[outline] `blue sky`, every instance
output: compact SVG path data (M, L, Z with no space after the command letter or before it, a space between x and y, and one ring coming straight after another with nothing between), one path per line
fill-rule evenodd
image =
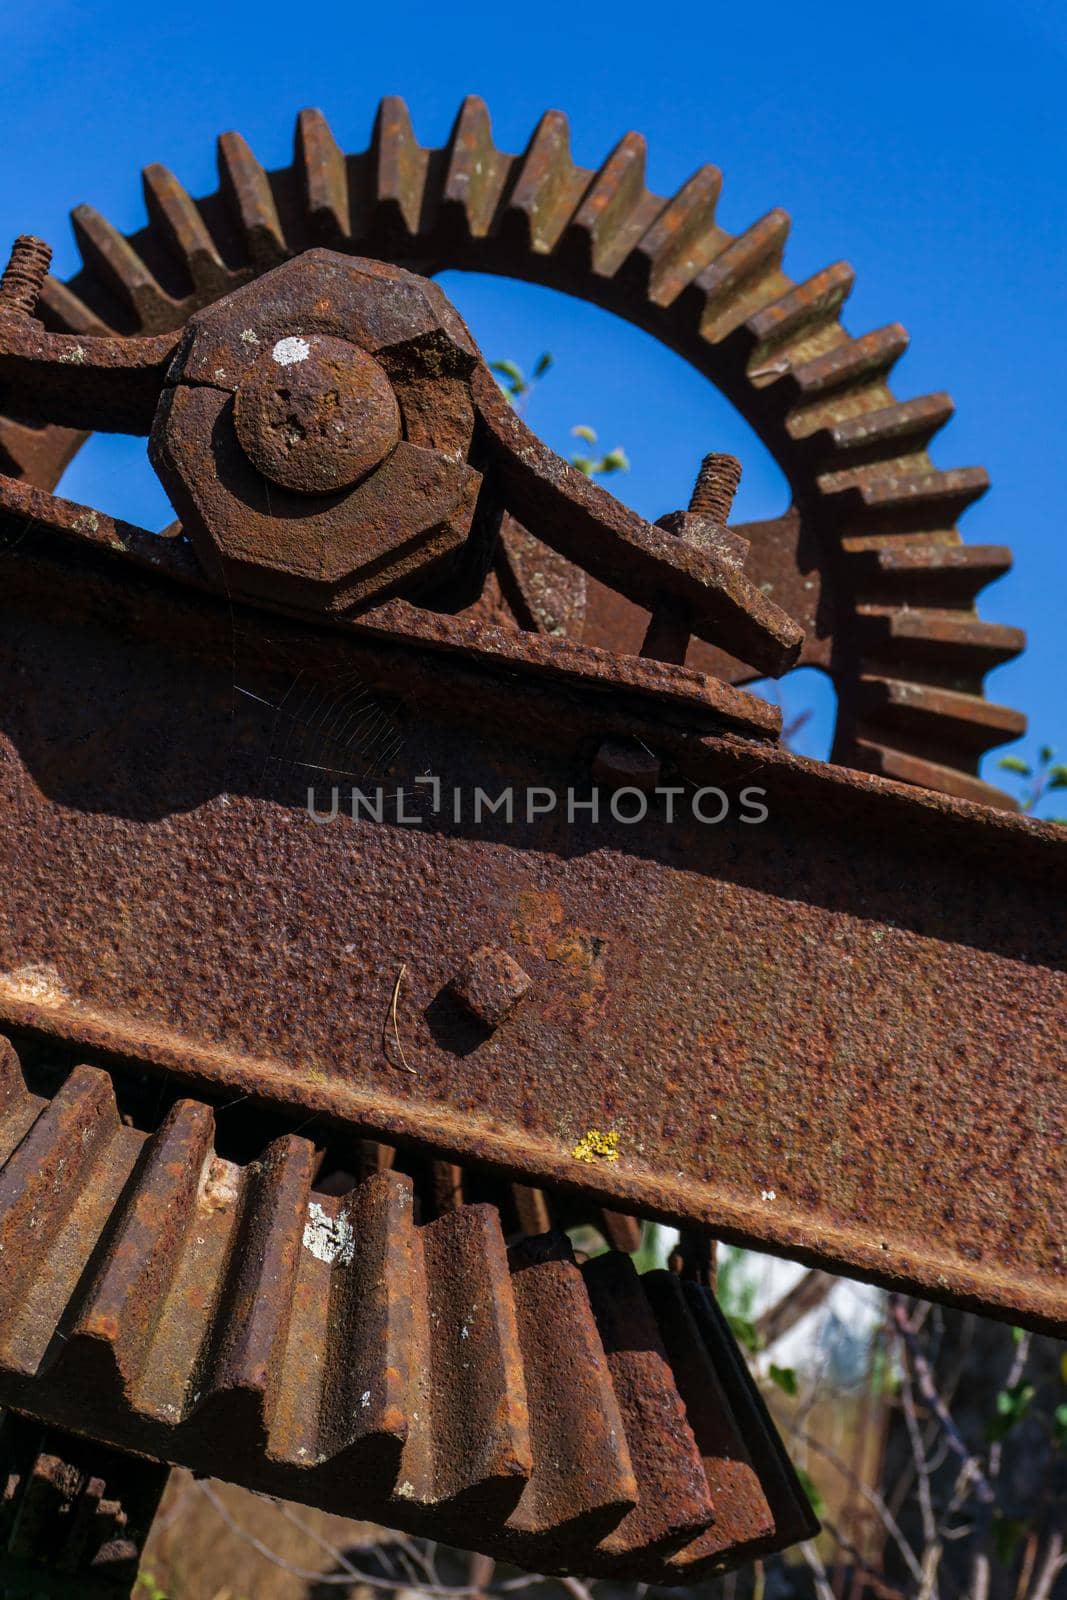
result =
M30 230L51 240L61 274L77 265L66 211L86 199L126 230L143 221L139 167L160 159L196 194L215 188L214 135L237 127L268 167L290 161L294 115L305 104L324 109L343 148L363 147L380 94L404 94L423 143L443 143L463 93L477 91L490 103L498 144L519 151L547 105L569 113L576 160L594 166L629 127L649 136L649 186L669 193L707 159L725 173L719 220L734 232L778 204L794 218L785 267L798 279L843 256L858 272L844 321L855 334L899 319L913 340L892 381L900 398L948 388L958 415L933 445L937 465L986 465L994 488L961 522L968 541L1011 543L1016 571L983 596L983 615L1027 628L1030 650L987 680L990 696L1027 711L1032 731L1021 753L1047 742L1067 753L1064 660L1067 543L1061 533L1064 331L1067 14L1050 3L853 4L669 7L558 5L289 5L187 0L181 7L43 0L16 8L7 0L0 71L7 143L0 185L0 236ZM595 426L604 445L624 444L634 469L612 487L646 515L684 504L695 465L707 448L734 449L747 467L737 514L765 516L784 508L784 482L744 424L682 361L606 314L545 291L452 276L447 285L489 357L508 355L526 364L549 348L557 363L527 412L530 423L557 448L568 449L572 423ZM164 520L141 446L96 440L66 478L67 493L150 525ZM807 751L825 753L830 702L802 682L786 686L788 709L815 704Z

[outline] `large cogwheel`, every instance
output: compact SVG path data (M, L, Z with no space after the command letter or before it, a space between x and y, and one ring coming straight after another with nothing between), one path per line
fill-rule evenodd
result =
M806 638L800 662L828 672L839 696L833 761L987 804L1010 805L1004 793L976 777L982 752L1025 731L1022 716L983 698L983 676L1024 647L1020 630L980 620L974 597L1011 565L1006 547L963 545L954 524L989 481L981 468L935 469L926 448L953 411L945 393L895 401L887 380L908 339L897 323L854 338L837 320L852 283L851 268L838 262L798 286L780 267L790 219L777 208L734 238L714 221L721 173L704 165L668 200L649 193L644 184L644 140L628 133L596 172L572 163L565 117L548 111L520 157L497 150L482 100L466 99L443 150L420 147L400 99L382 101L368 151L345 156L319 111L299 114L293 165L268 174L236 133L221 135L218 193L195 202L165 168L154 164L143 173L149 224L127 239L88 205L72 212L84 267L66 284L48 279L38 313L50 328L67 332L137 334L172 330L194 311L312 245L385 259L427 275L449 267L490 272L551 286L610 309L662 340L711 380L751 424L791 483L792 505L783 517L742 527L752 546L746 573L803 626ZM0 469L51 490L85 435L0 416ZM591 582L583 620L569 622L587 642L625 651L639 651L648 616L613 592ZM755 673L706 645L693 644L692 662L741 683Z

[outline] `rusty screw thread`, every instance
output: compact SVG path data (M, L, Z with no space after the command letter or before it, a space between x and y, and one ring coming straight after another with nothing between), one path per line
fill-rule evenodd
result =
M711 452L703 458L689 504L689 511L723 524L727 521L740 480L742 468L739 460L731 454Z
M19 235L14 242L8 263L0 280L0 308L33 317L36 313L37 303L49 269L52 255L51 247L44 241L32 235Z

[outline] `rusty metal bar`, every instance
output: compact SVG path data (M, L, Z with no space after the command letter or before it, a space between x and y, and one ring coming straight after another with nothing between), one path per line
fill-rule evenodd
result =
M714 710L672 705L669 723L632 689L602 677L554 679L514 654L496 670L436 649L264 616L128 568L118 557L35 534L22 524L3 599L0 1019L106 1059L137 1062L474 1163L841 1270L1061 1332L1067 1323L1064 1270L1062 838L1056 829L815 763L713 729ZM673 824L661 795L635 824L589 814L472 818L473 791L540 789L589 801L596 753L610 739L635 741L660 763L660 786L675 787ZM306 790L360 784L369 763L346 737L339 683L352 681L399 732L399 747L374 774L420 823L399 819L311 821ZM498 1027L474 1017L451 988L470 952L503 950L530 980L528 990ZM338 714L288 742L296 680ZM703 785L723 789L731 815L717 827L694 818L691 795ZM761 788L766 822L740 822L740 792ZM441 778L441 811L415 779Z

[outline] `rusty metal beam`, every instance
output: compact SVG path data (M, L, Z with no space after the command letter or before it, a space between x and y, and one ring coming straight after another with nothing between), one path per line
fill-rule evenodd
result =
M672 704L669 722L625 684L546 676L516 655L491 670L435 648L269 617L135 571L117 557L21 526L2 601L0 792L0 1020L111 1060L129 1060L463 1160L847 1272L1061 1332L1067 1324L1064 1266L1063 839L1057 829L808 761L714 728L714 711ZM676 795L674 824L657 798L643 821L471 818L473 790L536 787L588 799L598 750L627 737L651 753ZM310 821L306 788L358 784L375 762L352 731L339 685L353 682L399 736L381 778L422 822ZM472 951L504 950L530 979L529 991L496 1029L473 1017L449 987ZM732 814L720 827L694 821L690 796L703 785L723 788ZM750 785L765 789L766 823L740 823L737 798ZM617 1160L586 1142L591 1128L617 1135ZM440 814L415 779L430 772L444 785ZM302 726L295 681L320 710ZM309 771L309 748L332 773ZM452 819L453 785L466 809Z

